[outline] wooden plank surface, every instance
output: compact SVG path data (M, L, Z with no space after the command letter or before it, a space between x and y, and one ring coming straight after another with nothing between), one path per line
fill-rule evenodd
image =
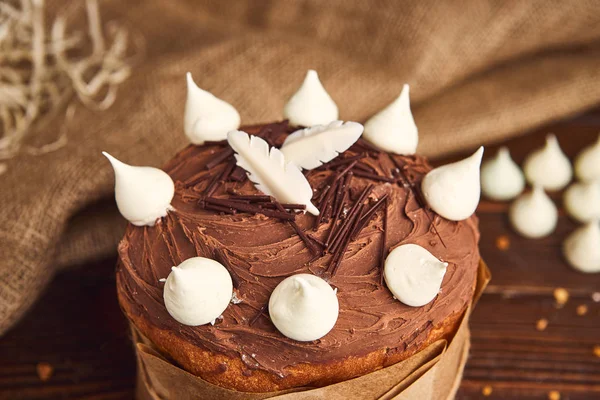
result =
M547 239L531 240L518 237L510 231L506 214L507 204L482 201L478 210L482 234L481 251L493 274L493 280L476 308L471 320L473 347L457 399L548 399L551 391L558 391L563 399L600 399L600 357L594 354L594 347L600 344L600 275L587 275L575 272L566 265L560 251L561 241L576 225L561 212L557 232ZM117 304L114 277L114 257L61 273L27 317L0 340L0 399L132 399L135 365L126 324ZM600 128L600 108L583 116L557 123L506 143L519 163L530 150L543 144L545 133L556 132L565 151L571 156L596 139ZM563 306L558 308L552 293L558 287L567 288L571 299ZM42 368L45 362L54 371L48 380L42 380L37 371L38 366ZM496 238L506 234L510 243L509 249L501 250L496 245ZM546 330L535 329L539 319L548 320ZM578 315L577 310L582 304L587 307L586 315ZM494 154L497 146L487 146L486 156ZM560 205L561 193L552 196Z

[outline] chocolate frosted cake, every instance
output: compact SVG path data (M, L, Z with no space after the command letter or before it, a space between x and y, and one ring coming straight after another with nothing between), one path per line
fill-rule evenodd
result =
M259 190L253 175L242 168L244 154L225 140L187 146L163 168L174 183L174 195L163 215L152 224L130 224L119 247L117 279L119 301L125 313L139 332L151 341L162 353L184 369L213 384L238 391L265 392L303 386L323 386L360 376L403 360L441 338L451 339L473 297L479 261L477 217L453 221L442 217L429 206L436 191L421 183L432 167L419 155L400 155L385 151L362 137L330 161L301 172L312 189L312 200L295 204ZM171 269L196 256L216 261L230 273L233 290L230 303L211 323L184 324L172 305L168 308L164 278L172 274ZM323 279L333 290L339 304L339 315L317 340L294 340L272 318L274 310L268 308L272 293L285 278L305 273ZM442 271L435 279L428 274L402 277L395 281L390 253L408 243L435 257ZM291 133L298 130L287 121L241 128L246 133L264 139L268 147L281 148ZM119 201L119 182L117 178L117 202L126 216L124 200ZM412 256L408 256L398 267L412 267ZM432 290L434 295L419 303L418 296ZM427 263L420 257L415 270L423 271ZM323 321L302 327L310 331ZM401 292L407 284L415 294ZM176 306L185 308L185 302L175 301ZM319 215L306 211L314 206Z

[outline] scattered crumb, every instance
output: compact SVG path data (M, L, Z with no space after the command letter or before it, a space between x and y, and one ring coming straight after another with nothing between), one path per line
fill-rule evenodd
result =
M536 324L536 329L539 331L543 331L547 328L548 324L548 320L543 318L541 319L539 319Z
M551 400L560 400L561 396L559 392L554 390L549 392L548 393L548 399Z
M587 305L583 304L582 304L578 306L577 305L576 312L578 316L583 316L587 314L588 310L588 309Z
M592 295L592 300L595 302L600 302L600 292L594 292Z
M593 352L595 356L600 358L600 345L595 345L593 349Z
M487 385L482 388L482 394L487 397L491 395L493 391L492 387L488 385Z
M500 250L505 251L509 249L510 247L510 239L505 235L501 235L496 238L496 247Z
M53 374L53 368L51 364L45 362L41 362L36 365L37 374L40 380L44 382L45 382L49 380Z
M559 308L565 305L568 301L569 297L569 293L566 289L562 288L556 288L553 293L555 298L556 304Z

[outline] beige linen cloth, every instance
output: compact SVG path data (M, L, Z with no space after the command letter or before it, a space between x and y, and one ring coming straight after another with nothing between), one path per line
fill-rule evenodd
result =
M246 124L280 119L284 102L300 84L307 69L316 69L329 93L338 104L341 118L362 121L395 98L405 82L410 83L413 108L420 135L419 152L433 157L500 140L546 122L577 113L600 103L600 1L527 0L391 1L334 0L262 1L254 0L174 1L109 0L99 3L104 21L119 18L141 32L148 43L145 60L121 87L115 105L105 112L93 112L80 105L68 126L69 144L60 150L37 157L23 155L9 161L9 171L0 176L0 335L13 325L34 302L58 268L112 255L125 226L112 202L113 172L100 152L104 149L127 163L159 166L187 143L182 131L182 119L186 93L184 72L191 71L199 85L236 106ZM58 129L59 120L47 132Z

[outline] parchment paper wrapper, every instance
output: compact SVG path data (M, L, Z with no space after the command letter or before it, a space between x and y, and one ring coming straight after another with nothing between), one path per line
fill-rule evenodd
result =
M138 400L195 400L199 399L230 400L256 400L260 399L299 400L319 399L338 400L355 399L376 400L440 400L453 399L459 387L470 346L470 335L468 324L470 313L490 279L491 275L485 263L480 260L476 287L473 300L464 315L456 334L450 341L438 340L420 352L403 361L388 367L354 379L319 388L298 388L282 391L263 393L253 393L239 392L219 387L187 372L170 362L158 352L150 341L146 338L131 324L138 365L136 396Z

